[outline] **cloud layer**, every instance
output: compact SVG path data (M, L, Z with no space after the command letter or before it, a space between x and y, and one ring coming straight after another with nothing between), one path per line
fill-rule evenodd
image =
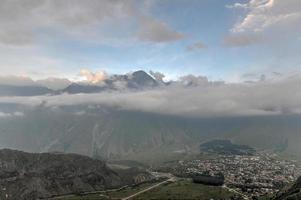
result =
M94 94L80 94L72 95L66 94L54 96L26 97L0 97L0 103L14 103L23 104L30 106L44 105L51 108L60 106L97 105L113 107L117 109L148 112L163 114L197 117L244 116L270 115L293 114L301 114L301 96L300 91L301 77L292 77L276 81L270 81L262 80L257 82L251 83L230 84L211 82L204 77L196 77L188 76L182 79L183 84L172 84L169 86L153 90L149 90L137 92L123 91L125 92L106 92ZM187 80L193 80L194 85L188 88L186 84Z
M50 89L57 90L66 88L66 87L72 83L71 81L65 78L58 78L54 77L50 78L37 80L35 81L29 77L27 76L0 76L0 85L20 86L42 86L46 87Z
M301 8L300 2L297 0L251 0L245 4L241 4L237 3L229 7L232 8L240 8L247 9L248 12L242 21L238 22L232 29L233 32L244 32L246 31L259 32L271 27L276 26L282 26L284 21L285 24L290 23L297 24L299 20L300 22L301 16L300 10Z
M283 41L293 40L297 41L298 35L301 31L299 24L301 19L301 4L299 0L251 0L244 4L238 3L231 5L225 6L230 9L237 9L245 13L230 30L230 36L225 37L225 42L227 46L245 46L253 44L260 44L265 42L269 42L275 44L280 43L283 45Z
M153 42L168 42L182 39L183 35L174 30L167 24L141 11L147 8L146 2L140 3L134 0L104 0L100 1L96 0L83 1L79 0L66 0L62 1L44 0L2 0L0 8L0 43L13 46L28 45L34 44L38 40L43 39L47 39L47 34L52 33L59 34L83 40L89 40L90 38L95 42L103 41L109 35L115 36L120 38L120 34L115 34L121 26L125 30L119 30L125 33L130 31L137 34L131 35L137 35L136 39ZM117 30L109 33L105 31L113 30ZM126 37L127 33L122 35Z

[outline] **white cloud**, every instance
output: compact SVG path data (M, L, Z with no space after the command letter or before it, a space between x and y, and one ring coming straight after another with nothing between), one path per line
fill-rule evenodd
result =
M117 34L116 31L109 31L121 27L127 30L120 30L120 32L133 34L133 36L138 35L138 39L154 42L167 42L181 39L181 34L171 29L166 23L159 21L153 17L145 14L145 7L150 7L145 3L138 3L134 0L91 0L87 1L77 0L66 0L62 1L50 0L2 0L0 8L0 43L13 46L28 45L35 43L53 33L66 35L69 37L74 37L83 40L101 41L106 38L110 38L114 37L118 39L123 35L127 38L126 34Z
M72 83L71 82L68 79L62 78L49 78L37 80L34 80L32 79L28 76L22 75L24 76L0 76L0 85L20 86L42 86L46 87L50 89L57 90L65 88Z
M23 86L27 86L36 85L36 83L30 78L26 76L0 76L0 85L6 85Z
M285 24L289 24L292 26L296 26L299 24L301 17L301 2L298 0L251 0L246 4L235 4L231 6L226 6L229 8L244 8L248 10L247 13L243 19L235 24L231 31L234 33L240 33L248 31L254 32L258 32L263 31L269 28L277 27L282 26Z
M0 112L0 118L16 117L23 117L24 115L24 113L22 112L18 112L10 113Z
M56 90L63 89L70 85L72 82L69 80L65 78L48 78L44 79L38 80L35 82L39 85L46 87L50 89Z
M236 3L225 7L232 9L238 9L242 14L234 25L230 28L229 33L224 39L224 44L229 47L242 47L256 44L260 45L264 45L269 48L264 50L268 50L272 57L282 57L282 59L275 61L278 63L284 61L289 62L294 57L298 57L295 52L297 51L292 44L292 42L297 40L301 32L301 26L299 25L301 20L301 0L249 0L246 4ZM283 48L287 54L288 59L283 59L284 54Z
M24 115L24 113L22 112L17 111L11 114L14 116L19 117L25 116Z
M45 78L51 76L57 76L59 75L63 65L60 59L51 57L46 55L41 49L34 45L26 46L9 46L1 45L0 41L0 60L1 60L0 64L1 76L13 75L20 76L30 76L33 78ZM1 28L1 23L0 26Z
M171 42L176 41L182 38L182 34L175 30L168 24L151 15L151 10L152 6L155 2L131 0L90 0L86 1L78 0L65 0L61 1L53 0L1 0L0 7L0 65L1 75L29 75L35 79L60 76L62 73L71 75L71 68L78 68L77 63L74 59L74 53L83 50L78 48L74 50L66 49L65 43L86 45L89 47L96 45L103 45L115 47L126 46L131 46L145 41L154 43ZM82 53L80 58L76 57L77 61L84 63L91 62L89 54Z
M236 8L247 8L248 6L248 4L235 3L232 5L226 5L226 8L231 8L229 9Z
M196 76L189 74L191 75L187 75L180 77L180 82L185 86L200 86L209 85L210 82L209 82L207 77L205 76Z
M81 69L79 75L84 78L84 81L88 82L86 83L95 84L100 83L104 81L108 76L106 72L104 71L99 71L94 73L86 69Z
M185 80L191 80L199 79L201 82L193 87L184 87L179 84L173 84L170 86L158 89L136 92L106 92L94 94L82 94L70 95L66 94L54 96L26 97L0 97L0 103L18 103L33 106L44 104L49 107L56 107L64 105L97 105L114 107L118 109L158 113L163 114L186 116L208 117L231 116L277 115L284 114L300 114L301 106L301 96L300 91L301 77L290 77L285 79L270 81L259 81L248 84L244 83L232 84L217 84L211 83L204 77L198 77L187 76Z
M160 82L165 82L163 80L165 76L164 74L160 72L155 72L151 71L149 72L151 76L153 76L156 80Z
M230 47L238 47L247 46L263 42L264 41L262 37L258 35L250 34L231 34L233 35L229 35L224 38L224 45Z
M158 21L152 18L146 17L141 17L140 22L140 29L138 33L138 38L143 41L147 41L160 43L165 42L171 42L179 40L184 38L183 34L173 30L169 27L166 23Z

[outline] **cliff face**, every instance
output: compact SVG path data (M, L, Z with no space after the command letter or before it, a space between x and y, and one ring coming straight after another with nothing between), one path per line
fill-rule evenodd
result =
M5 149L0 151L0 199L31 199L45 198L60 194L77 193L83 191L88 191L101 190L110 188L119 187L124 184L122 180L118 174L107 167L103 161L91 159L91 158L74 154L53 154L47 153L35 154L12 150Z

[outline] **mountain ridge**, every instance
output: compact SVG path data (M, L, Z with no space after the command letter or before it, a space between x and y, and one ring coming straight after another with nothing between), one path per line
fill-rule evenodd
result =
M62 89L51 89L47 87L45 83L41 80L25 85L14 85L7 83L0 82L0 96L29 96L52 95L57 95L63 93L73 94L84 93L97 93L105 91L115 91L127 89L128 90L137 90L148 89L156 87L160 85L159 82L143 70L139 70L130 74L122 75L113 75L101 82L92 84L87 82L72 82Z
M77 154L53 153L29 153L21 151L8 149L0 149L0 199L7 199L18 200L47 199L56 196L85 192L99 191L104 190L118 188L122 187L126 185L131 185L140 183L136 181L144 181L152 179L152 176L145 171L133 168L114 170L108 167L104 161Z
M7 149L0 150L0 160L1 164L0 169L0 174L1 180L0 185L2 189L0 193L1 199L8 197L10 199L30 199L45 198L57 195L85 191L101 190L103 189L117 187L121 185L121 180L117 173L108 168L104 162L99 160L94 160L88 157L75 154L62 154L44 153L40 154L36 153L28 153L20 151Z

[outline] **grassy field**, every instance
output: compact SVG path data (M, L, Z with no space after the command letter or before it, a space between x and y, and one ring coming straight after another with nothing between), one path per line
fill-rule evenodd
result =
M226 190L221 187L211 186L207 186L205 185L192 183L191 181L185 180L180 180L182 181L175 182L168 185L161 186L150 191L142 194L133 199L139 200L138 199L142 200L151 199L156 199L160 200L167 199L196 199L200 200L219 199L230 199L231 196L234 196L234 194Z
M157 200L172 199L196 199L200 200L219 199L230 199L234 194L221 187L212 186L208 186L200 184L196 184L188 180L180 180L173 183L163 185L150 191L144 193L137 196L132 199L138 200L159 199ZM67 200L86 200L117 199L121 199L137 192L151 186L151 184L145 184L138 187L134 188L125 189L120 191L110 192L103 193L84 196L77 196L63 199Z

